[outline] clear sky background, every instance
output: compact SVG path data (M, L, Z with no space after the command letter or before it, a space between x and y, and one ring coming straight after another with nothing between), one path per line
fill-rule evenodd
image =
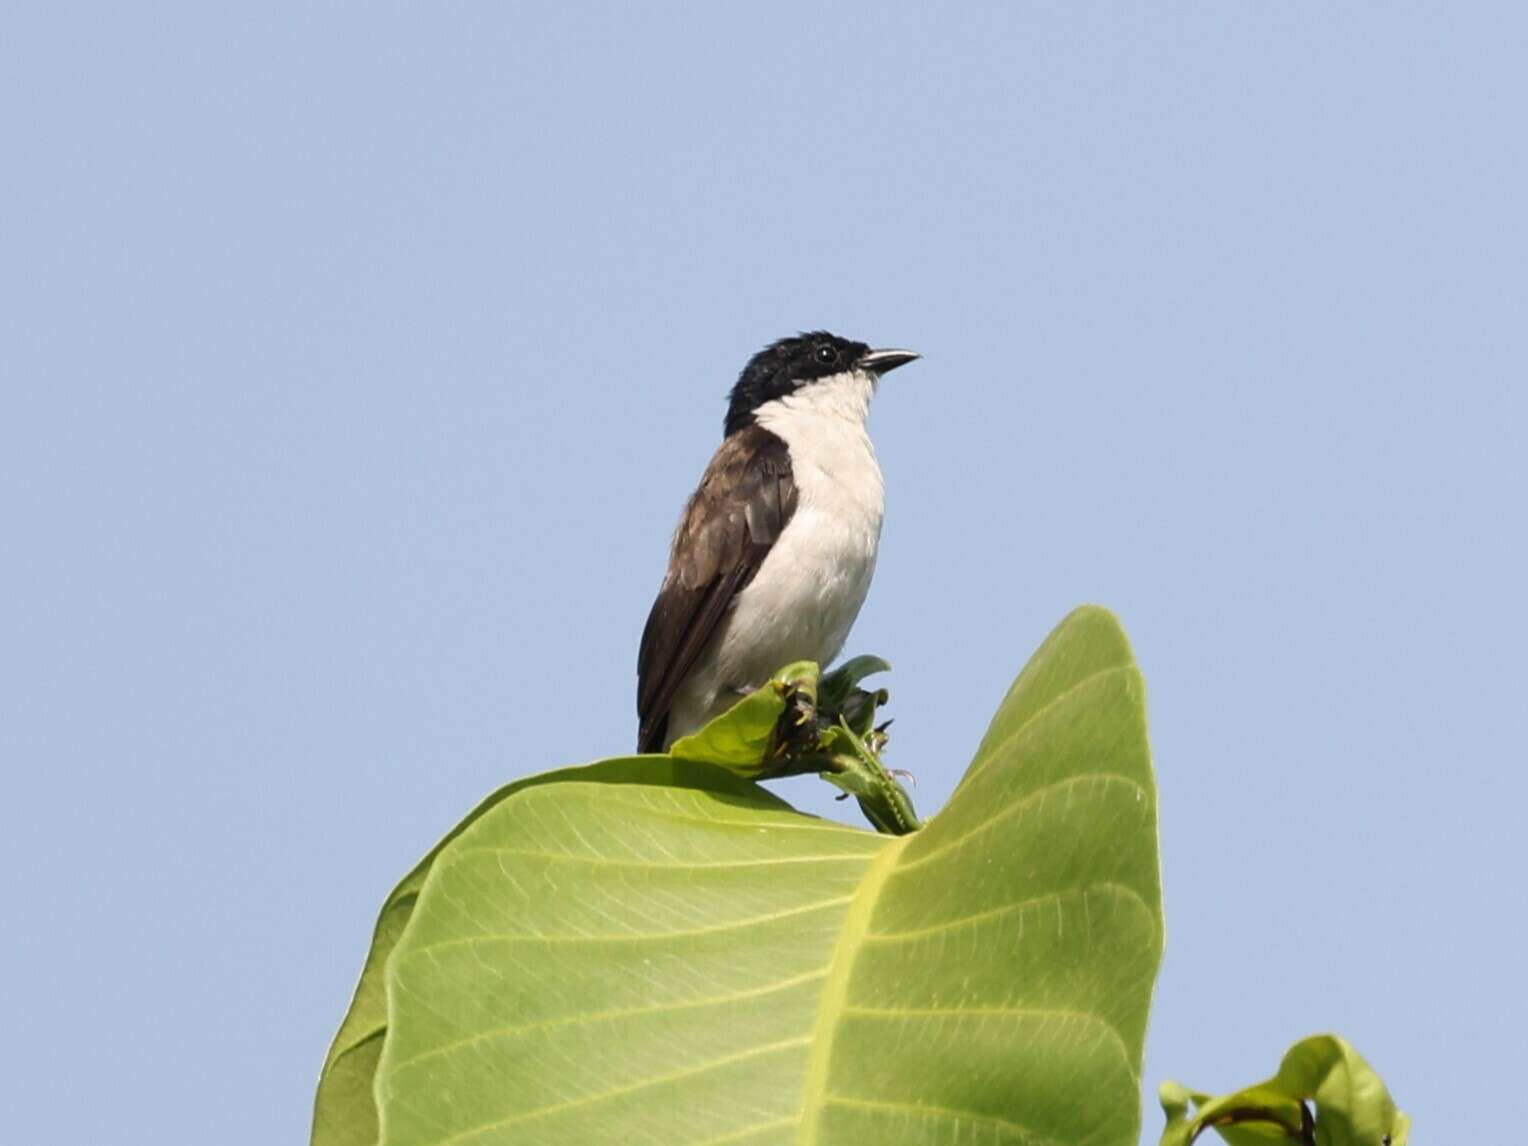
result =
M1221 1090L1267 1075L1293 1039L1330 1028L1346 1033L1384 1074L1426 1142L1495 1143L1522 1121L1528 729L1528 417L1528 11L1520 4L1212 3L517 5L8 5L0 23L0 754L8 899L0 956L6 1141L287 1143L306 1140L313 1084L388 888L478 798L509 778L630 748L636 645L680 506L719 439L725 392L750 352L781 334L817 326L927 356L885 381L872 420L890 498L878 578L849 646L893 661L894 764L915 771L922 811L944 802L1014 673L1070 607L1100 601L1123 617L1148 679L1159 780L1169 944L1152 1021L1146 1076ZM856 819L816 781L785 789L807 810Z

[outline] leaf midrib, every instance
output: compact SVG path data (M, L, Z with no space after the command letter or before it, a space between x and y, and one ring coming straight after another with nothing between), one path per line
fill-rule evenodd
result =
M826 1102L828 1077L837 1031L848 1008L848 989L855 963L866 942L871 916L885 885L912 834L889 841L871 863L846 913L839 939L835 945L812 1033L803 1089L802 1110L798 1146L815 1146L818 1139L818 1128Z

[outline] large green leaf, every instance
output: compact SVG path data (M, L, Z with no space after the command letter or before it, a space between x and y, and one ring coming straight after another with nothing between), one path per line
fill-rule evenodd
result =
M486 1146L501 1143L1083 1143L1135 1143L1139 1128L1139 1075L1149 999L1162 937L1155 812L1141 681L1118 623L1102 609L1078 610L1049 637L1009 694L951 803L918 833L890 838L801 815L745 779L708 764L648 756L571 769L498 794L390 898L354 1005L321 1081L315 1143L370 1142L377 1116L364 1100L368 1073L387 1146Z
M372 945L350 1008L326 1058L315 1103L312 1141L325 1146L371 1146L378 1141L378 1124L373 1089L377 1063L388 1026L388 1013L383 975L388 958L411 917L426 876L440 852L485 813L507 797L530 786L557 781L565 773L553 771L509 784L487 797L404 878L386 900L375 928Z

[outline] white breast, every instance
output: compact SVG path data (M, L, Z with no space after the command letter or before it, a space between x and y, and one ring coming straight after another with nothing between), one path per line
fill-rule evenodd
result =
M826 666L840 651L866 597L874 570L884 512L884 482L865 423L876 378L867 372L853 371L819 381L757 410L757 422L781 438L789 448L798 498L795 512L754 578L741 594L721 630L676 696L669 727L670 739L694 730L787 663L808 658Z

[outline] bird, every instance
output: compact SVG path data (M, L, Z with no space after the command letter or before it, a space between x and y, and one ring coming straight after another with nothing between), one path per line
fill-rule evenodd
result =
M729 393L723 439L684 509L670 548L667 570L641 636L638 658L638 753L660 753L763 684L782 666L806 659L826 666L837 656L866 598L875 567L884 514L884 481L866 425L872 398L883 375L921 357L904 349L878 349L822 330L780 338L751 357Z

